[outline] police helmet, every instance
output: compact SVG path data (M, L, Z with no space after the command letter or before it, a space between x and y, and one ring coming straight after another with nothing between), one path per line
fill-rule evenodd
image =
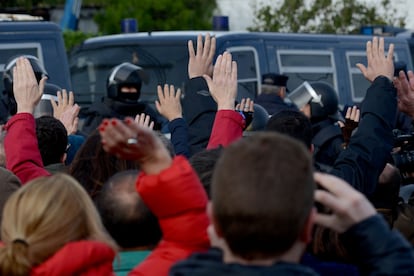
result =
M125 62L117 66L112 69L107 80L107 89L108 97L113 99L120 100L138 100L140 96L143 77L143 69L138 66L128 62ZM121 86L128 86L136 88L137 93L121 93Z
M338 98L336 93L333 87L327 83L323 82L312 82L311 86L318 96L319 100L317 101L313 100L310 102L311 114L311 118L314 119L325 118L331 116L335 116L338 110Z
M43 116L53 116L53 107L51 103L51 100L57 101L57 91L62 91L62 89L58 86L54 84L50 83L45 83L43 94L40 101L39 102L36 106L34 110L34 117L37 118Z
M13 92L13 68L15 67L17 60L20 56L15 57L11 58L5 67L3 75L3 80L4 86L3 97L5 97L5 103L7 101L10 114L13 115L17 112L17 108ZM30 55L21 55L28 59L33 69L38 84L43 77L48 77L47 71L46 71L38 58L34 56Z
M260 131L265 129L267 122L269 119L269 113L266 111L267 110L258 104L254 104L253 121L247 126L246 131Z

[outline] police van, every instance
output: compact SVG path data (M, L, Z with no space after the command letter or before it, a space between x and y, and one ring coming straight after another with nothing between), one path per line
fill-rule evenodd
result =
M2 74L8 61L17 56L22 55L31 55L37 57L47 72L49 77L47 81L66 89L71 90L71 83L67 56L61 30L55 23L43 21L4 21L0 23L0 74ZM3 80L0 83L0 91L4 91Z
M260 93L261 85L261 74L273 72L289 75L288 90L292 91L305 81L324 81L332 85L338 93L340 105L359 103L363 98L369 84L356 66L357 62L366 64L366 42L373 38L369 36L306 34L259 33L249 32L218 32L212 34L216 37L217 45L216 55L227 51L231 52L238 65L238 98L247 97L254 98ZM185 84L188 78L188 56L187 41L192 40L196 43L198 32L154 32L150 33L134 33L105 36L88 39L74 51L70 54L69 63L73 87L78 101L83 105L87 105L106 94L106 79L111 68L123 62L131 62L140 66L144 69L149 77L147 82L142 86L141 100L151 103L156 99L156 85L168 83L185 89ZM409 47L405 39L393 37L385 37L386 50L391 42L395 44L395 61L402 61L406 63L408 69L412 69Z

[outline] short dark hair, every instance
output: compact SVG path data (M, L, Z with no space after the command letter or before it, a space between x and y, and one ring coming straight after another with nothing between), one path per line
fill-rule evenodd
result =
M221 155L223 150L222 146L212 149L206 149L196 153L190 157L189 161L191 165L196 172L209 198L211 198L211 184L214 168L217 161Z
M155 246L159 241L161 237L161 230L157 219L145 204L135 189L135 185L138 174L138 170L129 170L117 173L111 177L105 182L101 191L95 199L96 206L101 216L104 226L115 241L124 249L146 246Z
M309 149L311 148L313 135L312 130L312 125L309 119L303 113L299 111L289 110L283 110L272 115L268 121L265 130L268 131L273 131L287 135L300 141Z
M248 260L267 258L278 256L290 249L299 236L312 210L315 185L313 178L313 168L311 154L301 143L282 134L263 132L237 141L225 148L215 167L212 184L212 199L213 213L218 229L223 235L233 254Z
M62 158L66 151L68 144L68 138L67 131L64 125L57 119L51 116L42 116L36 119L36 134L38 142L38 145L42 159L43 165L46 166L51 164L60 163L62 162Z

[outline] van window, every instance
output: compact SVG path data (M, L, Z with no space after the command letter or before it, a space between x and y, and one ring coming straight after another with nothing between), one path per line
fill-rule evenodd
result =
M231 47L226 50L231 52L233 60L237 61L238 75L238 100L249 97L249 98L253 99L257 96L257 92L260 88L261 78L259 67L259 63L257 51L254 47L246 46L239 47Z
M352 101L355 103L360 103L366 95L366 92L370 85L370 81L366 80L361 71L356 66L357 62L358 63L364 64L366 67L367 63L366 52L360 51L348 51L346 54L347 61L349 74L350 74L349 78L351 83L350 88L351 86L351 91ZM394 59L398 61L398 57L397 53L394 53Z
M40 43L9 43L5 44L1 43L0 46L0 77L3 74L5 67L8 61L13 57L21 55L32 55L37 57L43 65L43 60L41 48ZM4 89L3 85L3 81L0 81L0 93Z
M148 82L142 84L141 95L141 100L153 104L157 97L157 85L171 84L178 88L183 88L184 84L188 78L187 70L188 60L188 49L183 45L152 45L146 44L142 45L112 46L80 51L72 55L70 59L70 69L73 87L77 94L77 100L81 105L84 104L88 105L106 95L106 81L111 69L117 65L124 62L131 62L143 68L148 76Z
M337 92L336 70L333 53L329 51L302 50L282 50L278 49L276 55L280 73L289 76L287 88L291 91L295 89L305 81L311 82L318 81L323 81L328 83L334 87Z

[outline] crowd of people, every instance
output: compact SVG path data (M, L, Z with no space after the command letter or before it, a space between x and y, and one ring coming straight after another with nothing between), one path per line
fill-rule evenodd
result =
M384 39L375 37L366 44L367 64L356 65L371 84L362 103L339 112L337 94L329 84L319 82L307 83L290 92L285 88L289 77L270 72L263 75L262 89L254 99L237 100L237 64L229 52L220 53L216 59L215 37L208 34L203 38L200 34L196 45L189 41L188 79L184 95L172 85L160 84L154 108L140 101L140 88L146 76L141 67L131 63L121 63L110 72L107 82L108 95L84 111L76 104L74 93L63 90L47 92L47 74L33 57L21 56L8 65L8 101L4 101L6 121L1 137L0 198L1 217L0 275L414 275L414 226L408 202L414 203L413 189L405 189L406 200L402 198L403 177L396 164L390 164L396 154L395 133L399 115L414 121L414 73L401 71L395 77L392 43L385 52Z

